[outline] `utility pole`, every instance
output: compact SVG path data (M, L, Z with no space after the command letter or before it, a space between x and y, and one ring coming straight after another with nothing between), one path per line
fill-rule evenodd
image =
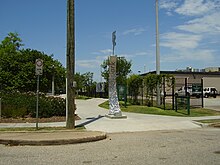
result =
M68 105L67 106L67 116L66 127L67 129L71 129L75 128L75 108L76 110L75 101L75 87L73 86L75 69L75 26L74 7L74 0L67 0L67 50L66 54L67 72L67 96L66 100Z
M158 0L156 0L156 74L159 75L160 75L160 57L159 42L159 24L158 26L159 22L159 20L158 16L159 18L158 14L159 16L158 9ZM157 85L157 106L159 106L161 101L160 100L160 87L158 82Z

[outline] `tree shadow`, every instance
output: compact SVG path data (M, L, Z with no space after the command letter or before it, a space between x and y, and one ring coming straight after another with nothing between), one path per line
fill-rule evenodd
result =
M100 115L96 117L90 117L85 119L89 119L89 120L83 123L77 125L76 127L81 127L89 124L100 119L104 117L105 116Z

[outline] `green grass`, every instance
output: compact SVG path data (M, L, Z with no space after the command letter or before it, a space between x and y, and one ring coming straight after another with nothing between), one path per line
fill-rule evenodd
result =
M212 119L208 120L200 120L196 121L199 122L207 124L212 127L220 128L220 119Z
M209 120L198 120L198 122L210 124L216 123L220 123L220 119L211 119Z
M66 127L42 127L38 128L38 129L37 131L35 127L26 127L10 128L0 128L0 132L12 132L10 131L14 132L13 131L17 132L15 131L20 132L48 132L63 131L81 131L85 130L85 127L81 126L82 127L77 127L74 129L66 129Z
M86 96L82 95L78 95L76 98L76 99L87 100L87 99L91 99L91 97Z
M164 110L160 108L155 107L151 107L135 105L128 105L125 109L125 107L120 105L122 111L125 112L139 113L146 114L162 115L171 116L191 117L209 116L216 116L220 115L220 112L208 109L200 108L194 108L190 110L190 115L187 114L187 110L178 110L178 112L175 112L175 110ZM101 107L107 109L109 109L109 105L108 101L105 102L99 105Z

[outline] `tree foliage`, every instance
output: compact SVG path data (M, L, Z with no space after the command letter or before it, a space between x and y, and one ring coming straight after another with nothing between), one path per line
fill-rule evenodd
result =
M35 64L35 60L39 58L44 61L43 68L43 74L40 78L40 92L47 92L51 89L52 75L55 74L55 87L56 91L58 91L63 88L64 88L65 84L65 70L59 61L53 59L53 55L48 56L42 52L36 50L28 49L21 49L21 46L23 46L22 41L19 37L17 33L9 33L7 37L0 43L0 88L3 90L11 90L23 92L32 91L36 91L36 85ZM51 67L54 66L54 69Z
M143 84L143 79L140 75L136 75L134 74L130 76L127 80L128 90L130 95L131 95L133 103L135 103L135 105L138 101L138 97L140 89L141 86L142 88Z
M126 84L127 75L130 73L131 73L131 68L132 64L131 61L127 61L124 57L117 57L116 73L117 77L116 79L117 83L117 84L121 84L122 85ZM103 67L103 71L101 73L102 77L104 77L104 78L108 83L109 72L108 67L109 69L109 59L106 60L105 59L101 65L102 69Z
M153 102L153 96L155 91L156 91L157 85L158 83L160 87L160 91L162 89L162 85L163 79L165 80L166 84L166 86L170 87L174 84L173 79L173 75L165 74L159 74L161 75L153 74L148 74L148 75L144 77L144 86L146 90L146 97L149 99L151 99L151 102L148 104L152 106Z
M79 72L77 73L76 73L74 77L77 84L77 85L76 89L81 92L84 91L82 90L88 91L89 89L93 84L93 73L89 72L87 72L83 74L80 74Z

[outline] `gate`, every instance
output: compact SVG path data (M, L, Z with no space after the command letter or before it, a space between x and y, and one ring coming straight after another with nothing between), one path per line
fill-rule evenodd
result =
M176 97L182 96L186 97L188 96L190 100L190 106L191 108L202 107L202 108L204 107L203 92L203 79L198 79L180 78L176 78L175 89L175 93L174 93ZM174 103L177 104L177 102Z

